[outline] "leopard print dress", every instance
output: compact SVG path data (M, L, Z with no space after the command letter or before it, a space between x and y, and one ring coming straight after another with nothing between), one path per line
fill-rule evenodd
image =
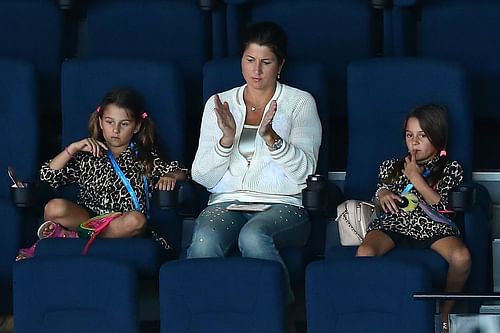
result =
M57 170L51 169L49 165L50 161L44 163L40 171L40 179L48 183L51 187L56 188L68 184L77 184L79 188L79 193L76 204L86 207L97 215L106 214L112 212L124 212L134 210L134 204L128 191L114 170L111 162L106 154L97 157L87 152L79 152L61 169ZM142 213L146 214L146 202L147 194L144 189L143 168L140 162L136 160L134 151L129 147L115 159L133 188L139 201ZM182 168L177 161L168 162L161 159L156 151L152 151L153 159L153 167L152 174L153 179ZM153 182L149 179L149 193L152 193Z
M418 206L412 211L408 212L401 210L398 215L392 214L385 214L380 217L375 218L368 227L368 231L375 230L387 230L411 237L416 240L427 240L436 237L459 236L459 231L451 226L433 221L422 209ZM442 178L438 181L434 189L440 195L441 199L439 203L429 206L437 210L443 210L447 208L448 200L448 193L450 189L461 183L463 179L463 170L460 164L456 161L447 161L444 169ZM392 184L384 184L381 180L386 178L394 169L398 159L391 159L383 162L380 167L378 189L382 187L387 189L395 193L401 193L410 182L408 178L403 174ZM428 162L423 167L431 169L440 157L436 157ZM410 192L416 195L420 201L424 201L422 195L413 188Z

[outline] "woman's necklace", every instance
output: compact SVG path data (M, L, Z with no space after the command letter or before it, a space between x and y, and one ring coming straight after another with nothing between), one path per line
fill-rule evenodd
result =
M247 109L254 113L265 108L266 102L264 105L260 106L256 103L250 103L250 100L254 100L253 98L249 98L251 97L247 95L249 94L245 89L245 94L246 96L244 98Z

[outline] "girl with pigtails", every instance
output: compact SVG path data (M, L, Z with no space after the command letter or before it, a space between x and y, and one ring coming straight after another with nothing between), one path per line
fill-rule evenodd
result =
M407 156L384 161L380 167L378 188L375 194L376 204L382 212L369 224L367 234L357 250L357 256L382 256L396 247L429 248L435 251L449 263L445 292L458 292L462 291L469 275L471 263L471 256L461 237L459 228L442 213L448 212L448 193L463 181L463 169L457 161L449 160L446 155L446 149L448 131L447 112L445 108L438 105L428 104L417 107L408 114L404 122L403 132L408 152ZM444 332L448 332L448 316L453 305L452 300L441 303L442 327Z
M177 161L167 161L161 158L156 148L153 122L145 110L143 97L132 89L119 87L111 90L104 97L98 108L91 115L89 121L89 137L80 140L70 144L56 156L43 164L40 173L40 179L55 188L68 184L78 184L79 193L76 203L60 198L51 199L44 207L44 221L38 230L38 238L59 237L75 238L90 230L82 229L82 222L92 221L93 225L106 225L98 237L121 238L132 237L145 234L149 204L149 195L154 188L162 190L173 190L177 181L185 180L187 176L186 172ZM17 260L33 256L37 244L32 247L20 250Z

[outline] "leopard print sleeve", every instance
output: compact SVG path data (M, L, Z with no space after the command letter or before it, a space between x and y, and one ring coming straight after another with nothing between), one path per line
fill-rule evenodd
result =
M450 190L454 187L459 185L463 180L463 169L461 165L456 161L449 161L445 167L443 171L443 176L436 185L435 190L441 197L440 202L431 206L435 209L439 210L446 209L448 205L448 194Z
M62 168L57 170L50 168L51 159L43 164L40 171L40 180L48 183L51 187L56 188L67 184L76 183L78 180L80 160L81 154L75 154L74 158L69 161L66 166Z
M393 158L395 159L391 159L383 161L379 168L378 181L377 186L377 190L376 194L378 194L379 190L382 189L386 189L390 191L394 192L394 188L395 187L390 184L385 183L384 180L385 178L386 180L390 173L391 174L394 168L397 161L397 159Z
M157 151L152 151L151 153L153 156L153 169L152 173L153 177L160 177L164 176L169 173L173 172L177 170L181 170L183 168L181 164L177 161L168 161L160 157Z

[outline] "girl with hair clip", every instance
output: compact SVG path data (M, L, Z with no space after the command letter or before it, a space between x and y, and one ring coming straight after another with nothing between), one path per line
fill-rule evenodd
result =
M161 190L173 190L177 181L186 179L186 172L177 161L170 162L161 158L156 148L153 122L145 110L143 98L136 92L128 88L117 87L106 94L96 111L91 114L88 127L90 136L70 144L60 153L52 159L44 163L40 172L40 179L54 188L73 183L79 185L79 193L76 203L60 198L50 200L44 207L44 221L38 231L39 238L58 237L77 237L82 234L81 223L91 219L95 225L108 224L99 237L120 238L134 237L143 234L146 228L150 194L154 188ZM33 256L36 244L31 247L20 251L17 260Z
M437 105L424 105L414 109L407 115L404 125L404 137L409 153L404 158L385 160L380 167L379 178L375 199L381 213L370 224L365 238L357 250L357 256L381 256L396 247L431 248L442 256L448 263L446 292L462 292L470 271L471 259L469 251L460 238L460 231L453 222L441 213L447 211L449 191L463 181L463 169L457 161L447 160L445 148L447 143L448 127L446 109ZM441 310L444 332L448 332L448 317L454 302L442 302Z

